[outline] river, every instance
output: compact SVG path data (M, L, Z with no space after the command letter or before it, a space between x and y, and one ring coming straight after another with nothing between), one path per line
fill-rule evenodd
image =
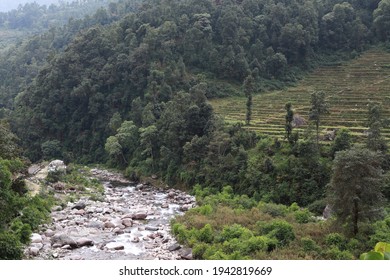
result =
M137 184L129 182L118 174L98 169L91 169L92 177L100 179L104 187L104 198L100 200L92 200L88 197L80 197L77 201L69 202L64 206L55 206L51 214L51 223L42 226L40 232L32 234L32 244L26 249L26 253L31 259L88 260L133 260L140 259L144 260L157 259L169 260L178 259L192 259L191 250L178 244L171 233L170 220L177 215L181 215L189 209L195 206L195 198L187 193L178 190L157 188L148 184Z

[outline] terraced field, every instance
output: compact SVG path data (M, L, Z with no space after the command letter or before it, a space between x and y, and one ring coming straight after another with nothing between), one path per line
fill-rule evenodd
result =
M330 115L324 117L321 126L322 130L331 130L346 127L359 138L365 137L363 132L367 130L366 123L369 101L381 102L383 109L383 117L390 117L390 53L385 52L377 49L373 49L366 52L356 59L339 66L322 66L310 74L296 86L280 91L276 91L258 94L253 96L252 122L248 128L260 133L282 138L284 137L285 111L284 107L287 102L292 102L295 113L307 120L310 104L310 95L315 91L324 91L330 106ZM217 114L223 115L228 122L245 122L246 106L246 97L233 97L232 98L216 99L210 101ZM383 136L390 141L390 128L382 130ZM306 127L302 125L301 130Z

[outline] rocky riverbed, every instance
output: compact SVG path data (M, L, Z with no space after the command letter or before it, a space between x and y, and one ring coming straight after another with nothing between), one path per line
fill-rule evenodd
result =
M180 259L192 259L191 249L184 248L178 244L170 232L170 220L176 215L180 215L195 205L195 198L183 192L172 189L166 190L146 184L133 184L119 174L97 169L91 169L92 176L101 180L104 186L104 199L95 202L87 197L81 197L78 201L70 202L65 206L57 206L52 209L52 223L43 226L41 232L32 234L32 243L26 251L27 255L34 259L93 260L118 259L122 260L149 259L161 259L165 260Z

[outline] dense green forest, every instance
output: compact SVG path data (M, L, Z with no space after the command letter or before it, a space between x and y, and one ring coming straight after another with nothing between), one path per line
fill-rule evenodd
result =
M0 207L13 212L0 222L0 246L10 237L17 243L26 242L23 236L15 237L27 221L21 221L14 231L11 225L20 220L17 210L29 203L15 189L11 173L18 173L24 162L61 158L68 162L103 163L121 170L134 181L153 174L169 185L194 191L201 206L185 214L192 219L179 219L172 228L180 241L193 247L198 258L214 259L235 258L355 258L379 241L390 242L387 201L390 197L388 148L379 131L388 123L381 113L381 104L372 103L367 108L368 137L365 142L355 143L348 130L341 130L330 145L322 145L318 137L322 118L328 111L325 92L312 93L309 124L304 134L295 133L292 124L295 104L286 104L286 138L276 139L253 132L241 124L228 125L214 112L207 99L235 95L247 95L247 125L251 120L252 95L292 85L315 67L334 64L354 58L374 45L390 50L390 0L364 0L167 0L130 1L122 0L110 3L108 7L82 19L70 19L66 25L52 27L47 31L5 48L0 53L0 112L2 133L0 154L1 172ZM16 16L11 13L0 15L0 27L8 29L22 29L29 25L41 30L49 26L51 8L27 5L15 13L25 13L37 9L48 16L44 19L12 23ZM321 214L328 203L334 207L335 223L318 224L311 217ZM293 252L304 243L307 251ZM42 201L34 202L45 212ZM230 214L232 218L220 217L221 213ZM232 216L243 217L242 222Z

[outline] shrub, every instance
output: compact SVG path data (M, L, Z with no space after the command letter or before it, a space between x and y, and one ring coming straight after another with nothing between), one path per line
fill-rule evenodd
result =
M326 205L327 204L325 200L316 200L307 206L308 210L316 215L321 216L323 215L323 210L325 209Z
M299 223L308 223L312 218L312 213L311 213L306 209L302 210L299 210L294 213L295 220Z
M18 239L18 237L8 232L4 232L0 233L0 259L3 260L19 260L23 258L22 246Z
M199 230L198 239L199 241L207 243L212 243L212 242L214 239L214 232L210 224L206 224L203 228Z
M236 238L240 238L242 237L246 239L247 239L253 236L253 234L249 229L242 226L238 224L234 224L230 226L225 226L220 234L217 239L218 239L219 242L222 242Z
M205 205L201 206L200 206L196 208L195 208L197 212L203 215L208 216L212 214L213 210L212 206L208 204Z
M287 222L288 221L280 220L274 220L269 223L267 223L263 225L260 224L260 232L264 234L268 237L272 239L275 238L278 242L278 246L285 246L295 239L295 236L292 225Z
M318 251L319 247L316 243L315 241L308 237L304 237L299 241L301 241L301 245L305 253L306 252Z
M387 216L384 220L378 221L374 223L372 227L374 231L374 232L370 237L369 246L374 247L379 241L390 243L390 216Z
M288 207L288 211L293 212L300 210L300 209L299 205L295 202L293 203Z
M30 242L30 238L32 233L31 226L28 224L24 224L21 220L17 219L15 219L12 223L10 227L10 228L15 235L16 236L17 236L20 242L24 244L28 244Z
M137 182L141 179L140 178L141 175L138 169L131 167L133 166L128 166L125 171L124 173L125 177L126 177L132 181Z
M342 250L346 249L347 241L345 237L339 233L329 233L325 238L325 244L329 247L335 247L341 250Z
M336 247L333 247L327 251L326 254L327 258L331 259L332 260L353 260L354 258L354 256L348 251L344 250L340 250L340 249Z
M209 244L201 243L197 243L192 249L193 258L196 259L200 260L203 259L203 255L204 255L206 251L209 246Z
M245 242L244 241L244 246L243 253L245 254L249 254L253 253L257 251L266 251L268 250L268 246L270 241L269 238L268 238L264 236L253 236L250 238Z
M280 204L266 203L260 202L258 206L258 207L261 211L270 215L273 217L285 217L287 213L288 209L285 205Z
M187 238L186 234L187 230L185 226L179 223L175 223L172 227L172 231L174 235L175 235L177 239L180 243L184 243L187 239Z

